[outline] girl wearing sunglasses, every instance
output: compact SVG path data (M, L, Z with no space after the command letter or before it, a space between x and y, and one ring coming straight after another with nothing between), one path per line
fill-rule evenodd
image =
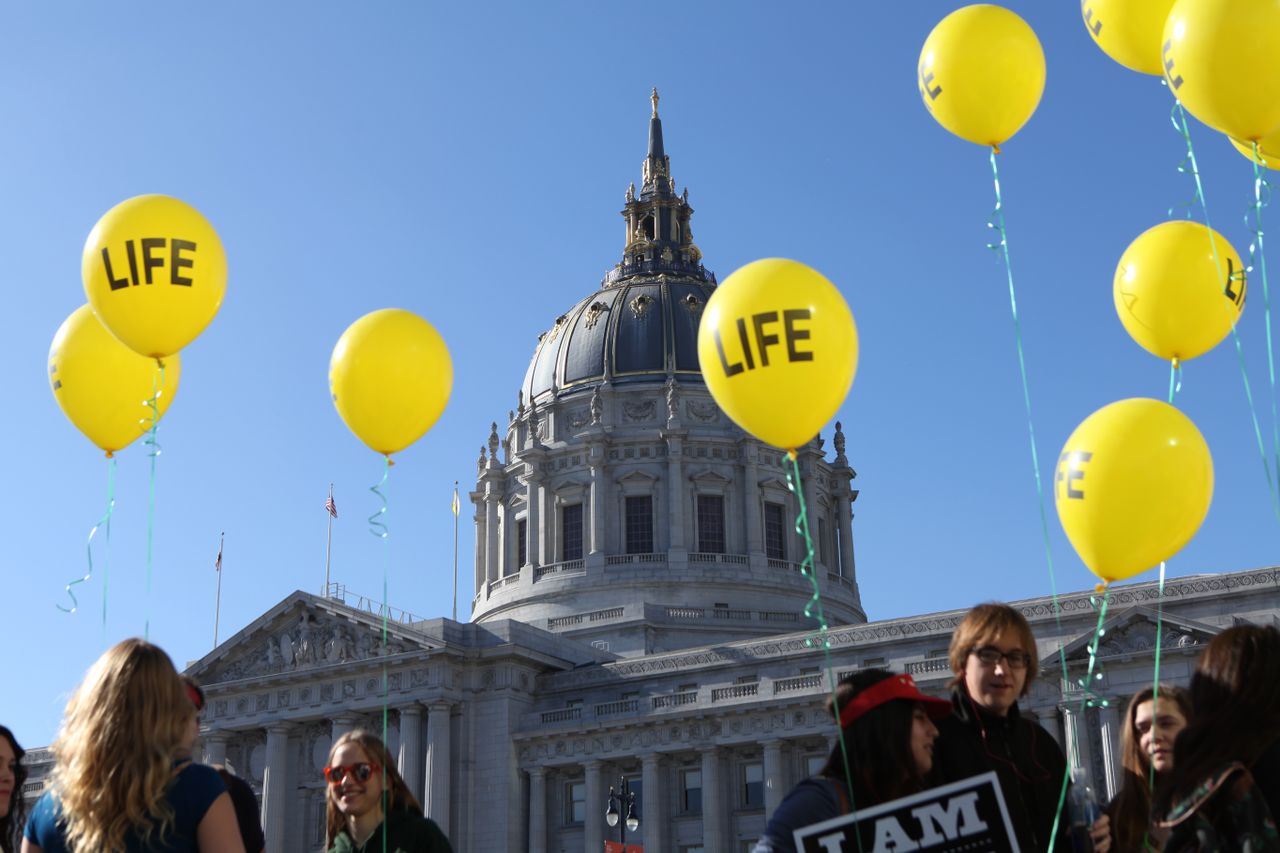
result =
M422 808L398 772L383 742L368 732L357 729L343 735L333 744L324 773L328 786L326 813L326 843L330 853L381 853L384 849L389 853L452 853L450 842L435 822L423 816Z

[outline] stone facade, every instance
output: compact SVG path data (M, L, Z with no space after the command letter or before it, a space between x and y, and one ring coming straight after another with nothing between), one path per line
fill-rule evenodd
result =
M942 695L950 676L945 652L962 610L867 623L858 593L852 534L853 472L838 424L830 460L819 438L799 450L801 492L789 489L784 455L743 434L713 403L690 356L690 334L715 283L692 239L688 193L674 194L655 95L642 190L626 193L624 256L596 291L555 320L540 340L503 434L494 422L478 459L475 506L475 593L471 623L420 618L332 585L323 596L296 591L187 669L208 693L200 751L206 762L226 762L260 793L269 853L322 850L325 788L321 771L334 738L357 726L383 733L406 781L461 852L598 853L618 833L604 822L607 793L624 776L638 795L639 829L628 837L651 853L735 853L749 849L785 791L824 762L836 732L822 708L834 677L870 665L911 673L924 690ZM1105 793L1118 782L1118 725L1126 699L1151 681L1158 637L1162 680L1185 685L1196 656L1213 634L1240 621L1274 624L1280 611L1280 568L1220 574L1114 588L1092 689L1108 705L1087 706L1081 687L1097 616L1091 592L1016 602L1036 632L1042 667L1022 707L1044 725ZM831 629L825 649L805 612L813 586L801 571L804 546L791 527L803 496L815 542L814 569ZM50 765L48 751L34 750L28 796L36 796Z

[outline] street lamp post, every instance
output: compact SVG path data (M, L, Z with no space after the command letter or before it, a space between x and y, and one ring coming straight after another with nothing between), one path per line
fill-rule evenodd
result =
M616 793L614 788L610 786L605 817L609 827L618 826L620 834L620 842L625 845L626 831L630 830L634 833L638 829L640 821L635 808L636 795L630 788L628 779L624 775L621 779ZM625 820L620 820L620 816L625 812Z

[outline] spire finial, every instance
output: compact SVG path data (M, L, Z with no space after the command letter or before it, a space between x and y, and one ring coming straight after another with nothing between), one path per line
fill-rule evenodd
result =
M652 111L651 118L658 118L658 110L659 96L656 87L653 87L651 95Z

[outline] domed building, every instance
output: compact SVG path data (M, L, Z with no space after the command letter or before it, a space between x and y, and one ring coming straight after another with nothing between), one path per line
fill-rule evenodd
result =
M832 678L872 665L912 674L923 690L943 694L951 677L946 656L952 631L972 600L946 612L868 622L858 593L852 531L853 473L838 423L830 459L818 437L799 451L803 493L815 539L815 573L830 630L823 644L805 614L813 586L799 571L805 551L793 528L798 506L777 451L742 433L712 402L699 374L695 343L700 315L717 284L693 239L688 192L675 193L655 91L640 191L626 191L622 258L591 293L550 322L535 348L504 430L495 423L478 460L475 506L475 592L470 623L418 616L333 583L321 595L296 590L187 669L207 690L199 748L206 763L226 763L258 792L269 853L324 850L325 783L321 774L333 741L356 726L383 733L407 784L461 852L600 853L606 839L642 844L646 853L741 853L750 849L788 788L823 765L836 729L823 707ZM1185 684L1198 651L1217 631L1240 622L1274 624L1280 611L1280 570L1275 567L1113 587L1091 695L1110 703L1090 706L1081 690L1097 617L1091 590L1013 602L1033 625L1042 666L1021 711L1042 723L1104 796L1118 790L1120 713L1129 696L1151 682L1155 647L1162 646L1161 679ZM636 827L605 819L612 789L625 783L636 796ZM37 797L52 763L48 750L31 750L25 797Z
M688 190L675 194L655 91L640 192L630 185L622 212L626 236L620 261L603 277L599 287L556 318L540 336L502 438L496 424L480 459L476 492L476 596L471 617L479 624L507 618L554 630L625 658L815 626L804 614L813 586L800 570L807 546L794 530L800 504L789 488L781 452L747 435L718 409L702 380L697 353L698 322L717 284L693 241ZM828 461L817 438L798 452L814 544L816 573L827 620L834 625L866 622L856 583L851 515L853 477L837 425L835 460Z

